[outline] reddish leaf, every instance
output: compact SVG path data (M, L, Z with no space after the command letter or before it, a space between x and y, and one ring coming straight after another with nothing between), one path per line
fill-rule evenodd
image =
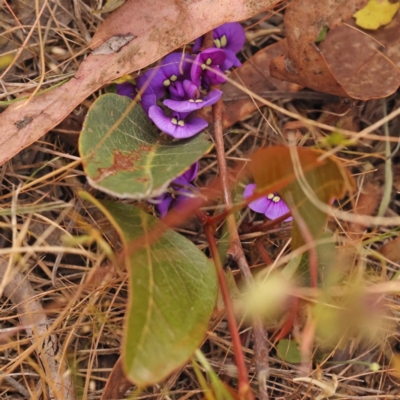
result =
M228 21L235 21L248 18L274 5L278 0L261 0L256 2L248 0L222 0L210 6L209 0L200 0L188 2L178 2L174 0L165 0L161 7L159 3L146 0L130 0L109 16L92 40L91 48L97 48L106 40L116 36L128 38L128 42L121 48L113 47L115 52L89 55L72 79L63 85L34 98L28 103L15 103L0 115L0 124L2 128L0 143L3 150L0 156L0 166L24 148L34 142L59 123L78 105L93 92L115 79L133 71L143 68L177 48L186 44L210 30Z
M324 153L318 150L300 147L295 149L298 158L297 165L293 162L290 148L281 146L274 146L258 150L251 158L249 169L256 183L259 195L279 191L291 210L296 209L299 217L306 226L312 238L316 240L322 235L326 221L327 215L309 199L309 195L320 202L329 205L333 199L340 199L346 191L354 189L354 183L348 171L344 168L336 157L332 156L319 160ZM295 217L292 236L292 248L297 248L305 244L304 233ZM304 185L299 182L295 167L300 167L304 174L303 179L307 181L309 194L306 193Z
M123 369L123 361L121 357L120 357L115 364L111 372L101 396L101 400L111 400L116 399L123 398L127 390L133 385L127 377Z

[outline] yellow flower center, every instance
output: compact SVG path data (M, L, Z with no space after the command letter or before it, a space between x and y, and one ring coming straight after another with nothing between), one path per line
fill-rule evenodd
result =
M220 39L220 47L224 48L225 46L226 48L227 43L227 39L226 35L223 35Z
M181 127L185 126L185 124L184 120L179 120L176 118L171 118L171 123L175 125L177 125Z

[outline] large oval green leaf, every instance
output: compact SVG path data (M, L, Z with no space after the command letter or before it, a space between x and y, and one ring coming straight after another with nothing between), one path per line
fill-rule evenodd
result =
M193 243L181 235L167 228L158 220L135 206L104 201L100 202L91 197L87 192L81 195L98 206L120 233L123 240L126 257L125 262L130 275L129 288L129 303L125 327L123 351L122 356L126 373L133 382L140 386L154 384L164 379L174 370L186 362L200 344L205 335L216 300L217 292L217 278L213 264ZM155 232L163 226L163 234L159 235Z
M132 100L126 97L110 93L99 97L90 108L79 139L79 148L85 172L91 185L101 190L118 197L123 198L143 199L157 196L164 192L172 180L181 174L212 148L212 144L206 140L205 134L200 134L193 138L166 144L161 144L159 131L151 122L140 106L133 106Z

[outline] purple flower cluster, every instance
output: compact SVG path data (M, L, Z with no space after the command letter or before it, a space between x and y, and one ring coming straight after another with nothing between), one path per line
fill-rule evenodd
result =
M264 197L262 197L248 204L249 208L255 212L264 214L268 218L272 220L276 219L284 215L290 211L288 207L281 197L276 193L271 193ZM254 194L256 188L256 184L248 184L244 190L243 197L246 199L250 197ZM284 221L291 221L293 217L289 217Z
M204 119L197 116L196 112L202 108L216 103L223 93L219 90L209 90L210 86L219 84L226 81L224 73L227 69L241 65L236 55L246 41L244 31L239 23L227 23L214 30L213 34L215 47L206 49L200 52L202 38L196 39L192 55L179 52L172 53L165 57L157 69L149 71L137 78L136 86L129 82L117 85L117 93L132 98L139 92L141 96L140 101L144 110L159 129L172 137L179 139L189 138L204 130L208 124Z
M196 189L191 183L196 178L198 171L200 163L196 162L184 173L173 181L170 186L171 190L150 201L155 204L162 218L164 218L168 212L168 211L171 206L176 209L182 209L184 203L188 198Z
M245 32L239 23L226 23L213 31L214 47L201 51L203 39L199 38L195 42L193 49L193 54L189 55L181 52L174 52L165 57L156 69L150 70L136 79L136 83L126 82L117 85L117 93L132 99L140 94L140 102L144 111L160 130L173 137L179 139L189 138L204 130L208 124L206 120L197 116L197 111L206 106L214 104L220 99L222 92L216 89L210 90L211 85L217 85L226 81L224 72L230 68L242 65L236 55L245 43ZM157 208L163 219L170 208L182 209L187 198L193 194L195 187L192 183L198 172L199 165L196 161L187 171L172 182L168 191L154 199L150 200Z

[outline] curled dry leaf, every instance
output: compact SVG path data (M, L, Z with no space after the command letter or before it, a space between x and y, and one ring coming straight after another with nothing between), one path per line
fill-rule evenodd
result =
M400 83L400 38L398 34L400 22L399 13L390 24L374 32L365 32L356 26L352 15L366 4L366 0L348 0L317 2L306 0L296 0L289 6L285 15L285 25L287 30L288 50L288 57L282 56L275 58L270 65L272 76L307 86L315 90L337 95L363 100L386 97L396 91ZM327 28L331 28L318 47L315 42L322 30Z
M89 55L81 65L74 77L70 81L63 85L33 98L29 103L16 103L10 106L0 116L2 131L0 138L0 145L3 150L0 157L0 166L20 151L38 139L59 123L77 106L93 92L117 78L145 67L179 47L186 44L210 30L226 22L242 20L255 15L276 4L278 0L261 0L256 2L248 0L222 0L210 7L209 0L200 0L189 2L177 2L173 0L165 0L160 8L159 3L145 0L132 0L127 2L108 17L92 40L91 49L97 48L112 37L132 35L137 37L115 52L109 54Z

